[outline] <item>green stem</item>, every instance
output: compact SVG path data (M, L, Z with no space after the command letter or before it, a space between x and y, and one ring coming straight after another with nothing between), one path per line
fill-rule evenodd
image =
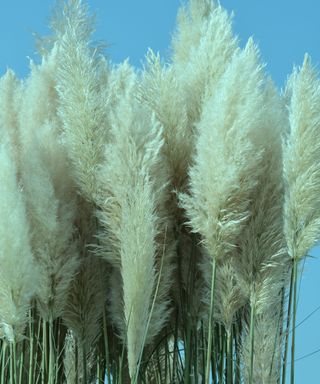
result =
M24 363L25 345L25 340L23 340L22 343L19 353L20 357L19 358L19 384L22 384L23 382L23 369Z
M53 334L53 322L51 318L49 321L49 359L48 384L52 384L54 383L55 371L55 360L54 362L55 357Z
M111 374L110 365L109 352L109 348L107 332L107 325L105 309L104 307L103 314L103 333L104 339L105 357L105 361L107 372L108 383L111 383Z
M186 331L186 336L185 347L186 345L185 352L185 361L184 378L184 382L185 384L189 384L190 376L191 353L191 326L190 321L188 318L188 314L187 312Z
M194 376L195 380L194 384L198 384L198 372L199 356L200 356L198 348L198 332L195 325L194 330L194 344L195 348L194 355Z
M16 384L16 352L15 354L16 347L15 342L14 340L11 344L10 342L10 384Z
M44 384L48 384L48 379L47 381L46 377L48 371L47 360L48 353L47 340L47 325L45 320L43 318L42 320L42 343L43 347L42 356L42 370L41 383Z
M79 379L78 371L79 365L79 352L78 343L78 339L76 339L75 342L75 382L78 383Z
M232 336L231 329L228 329L227 332L227 379L227 384L232 384L233 382L233 376L232 357L233 359L232 353L233 341Z
M296 324L297 302L297 285L298 281L297 276L297 270L298 264L296 260L297 259L294 259L293 272L293 309L292 334L291 355L291 379L289 383L294 384L295 378L294 376L295 372L295 344Z
M38 360L38 356L39 350L40 350L43 356L43 349L41 345L41 337L40 337L42 329L42 322L41 318L37 315L37 325L38 323L37 331L36 340L35 338L36 344L35 343L34 361L36 367L36 365ZM34 368L33 371L33 381L31 381L31 384L35 383L39 383L40 377L42 382L42 374L43 376L42 370L42 357L41 359L41 369L39 370L38 370ZM36 316L36 312L34 310L34 315L35 316ZM34 318L35 321L35 317Z
M122 384L123 371L122 367L123 369L123 353L122 355L119 362L119 367L118 382L120 384Z
M176 374L178 372L177 357L179 352L178 351L179 346L178 345L179 320L179 312L177 309L177 313L175 317L175 321L174 340L174 346L173 365L173 369L172 367L173 373L173 381L177 381Z
M84 341L82 344L82 353L83 369L83 382L86 383L87 383L87 355L85 343Z
M97 384L98 383L100 384L101 383L100 374L100 354L98 354L97 357L96 373Z
M33 375L34 349L34 327L33 320L32 311L30 308L29 315L29 362L28 379L28 383L31 384L33 383Z
M219 383L223 383L224 374L224 370L225 344L225 336L221 325L219 325L220 333L220 348L219 353L220 357L219 362Z
M234 326L234 332L235 348L236 358L235 377L235 384L240 384L241 382L241 368L240 370L241 362L241 345L240 341L241 329L241 318L238 316L236 324Z
M210 371L211 359L212 343L212 339L213 329L212 331L213 323L213 315L214 305L215 283L216 265L216 261L214 257L213 256L212 263L212 271L210 301L209 321L208 332L208 340L207 351L206 368L205 383L208 384L210 383Z
M285 384L286 382L286 375L287 359L288 353L289 335L292 307L293 292L294 272L294 268L292 265L290 282L289 295L288 304L287 319L285 335L285 340L284 353L282 369L282 383Z
M61 326L60 319L57 319L56 323L57 331L56 330L55 335L57 332L57 344L56 342L57 347L55 349L56 355L55 353L56 358L55 363L55 383L58 383L59 381L60 366L59 361L63 352L63 348L61 349L60 343L61 337Z
M7 342L4 340L2 344L1 353L2 353L1 364L1 384L5 384L6 380L5 382L6 374L5 376L6 370L6 358Z
M251 302L250 321L250 336L249 334L250 340L250 363L249 380L249 384L253 384L253 377L254 349L254 337L255 309L255 300L254 302L251 298Z

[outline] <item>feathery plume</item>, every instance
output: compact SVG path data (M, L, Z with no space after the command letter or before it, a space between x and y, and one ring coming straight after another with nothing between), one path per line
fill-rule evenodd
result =
M18 119L19 113L19 106L21 105L21 101L23 92L23 83L18 79L13 71L9 69L4 76L0 78L0 126L5 129L9 137L12 144L11 149L12 154L15 164L19 164L19 138L18 127L19 123Z
M182 96L186 104L189 123L192 125L199 120L206 99L210 98L215 91L217 83L227 67L238 45L237 38L233 35L231 18L223 8L210 0L191 0L188 9L182 8L179 15L177 32L173 39L173 54L172 63Z
M262 159L259 165L260 171L257 185L252 195L250 206L250 217L237 244L237 249L233 258L233 266L241 287L242 295L250 305L250 312L243 319L244 330L242 344L242 355L244 363L244 374L250 382L274 383L273 379L279 376L279 365L277 360L280 355L282 320L281 296L287 279L288 269L288 259L285 251L283 229L283 190L282 167L281 136L288 126L285 106L271 81L267 81L263 90L261 102L262 117L260 129L256 131L254 138L255 145L263 149ZM268 334L268 329L271 325L272 332ZM262 371L267 365L269 370Z
M106 94L101 83L101 77L106 75L105 61L98 59L98 49L92 51L89 42L92 27L87 15L87 10L80 0L71 0L64 12L64 26L60 32L59 44L60 58L57 70L57 88L59 96L59 114L62 120L68 155L72 163L75 179L82 192L89 201L96 200L98 189L96 176L97 169L103 160L105 142L108 131L108 126L106 102Z
M55 47L48 57L44 57L40 66L32 65L31 75L26 84L19 117L20 153L20 160L21 180L25 193L26 207L31 229L31 244L34 255L41 272L41 277L37 296L39 309L42 317L46 320L53 320L61 315L65 302L65 298L71 281L79 264L75 250L75 245L73 241L73 224L76 212L75 189L68 165L66 153L61 136L61 122L57 115L57 95L55 89L55 77L58 51Z
M216 96L209 100L204 107L202 117L197 127L199 137L197 141L194 163L189 172L190 182L190 194L180 194L180 202L186 212L192 231L201 234L203 243L209 254L209 258L205 264L213 257L219 260L235 248L240 234L249 216L249 205L252 192L256 185L260 170L258 165L261 160L262 148L254 147L252 137L255 130L260 129L263 105L261 89L263 78L262 68L258 61L256 48L250 40L244 51L236 54L227 69L217 89ZM206 265L203 273L209 272Z
M289 102L289 117L290 129L284 137L283 148L283 174L285 185L284 208L284 231L288 255L292 262L288 308L292 309L292 315L288 309L289 322L287 323L288 327L292 317L291 360L291 382L294 383L295 340L298 293L298 262L305 257L307 252L320 237L320 218L318 213L320 208L319 190L320 186L320 173L318 161L320 153L319 134L320 126L319 113L320 91L320 83L317 72L313 69L307 54L300 72L295 69L288 82L286 93L286 98ZM286 369L287 342L286 338L283 377L285 381Z
M26 215L23 192L23 188L18 184L16 167L10 152L10 142L2 127L1 128L0 159L0 215L1 219L0 228L0 337L12 342L19 340L23 333L26 321L27 313L30 306L30 302L36 292L39 275L37 267L34 261L30 245L30 230Z
M181 189L186 183L188 166L190 165L192 149L194 145L188 124L187 111L187 107L184 99L181 95L178 81L173 66L166 67L161 64L159 55L155 55L150 49L147 55L147 66L144 71L141 85L139 89L139 97L141 101L150 107L163 127L164 151L168 163L173 187Z
M205 100L210 97L215 90L217 84L233 54L237 46L237 39L233 36L231 22L227 12L210 0L192 0L188 8L182 7L179 13L177 30L173 39L173 51L172 64L167 67L161 65L159 56L155 56L150 49L147 58L147 66L145 71L139 97L153 110L164 129L164 150L169 163L173 185L180 190L186 188L187 170L190 164L194 149L194 124L199 120Z
M318 163L320 152L319 134L320 130L319 110L320 100L320 83L317 72L311 65L310 59L306 54L301 71L295 70L288 82L287 93L291 95L289 110L290 131L285 137L283 148L283 171L285 182L285 196L284 211L285 217L284 228L289 256L298 260L302 259L319 238L320 232L320 218L318 214L320 207L320 171Z
M254 351L253 374L252 381L253 383L272 384L279 382L280 373L281 347L280 349L281 341L279 334L279 314L281 310L279 302L267 310L264 314L257 316L255 320L254 331L255 336ZM250 338L245 336L241 348L241 355L244 362L243 367L243 374L244 382L249 382L250 372L250 364L249 364L251 357ZM279 335L277 340L274 335Z
M216 277L216 281L214 317L215 321L223 324L227 332L231 332L232 325L234 321L234 316L237 311L246 304L246 299L241 288L241 282L238 278L231 259L223 262L217 266ZM210 301L210 297L206 296L203 298L208 308ZM208 295L208 291L204 290L204 295Z
M66 379L66 384L75 384L76 382L76 378L77 376L76 371L79 367L76 367L76 343L75 338L72 331L68 329L68 331L65 338L64 347L64 358L63 362L64 366L64 371ZM78 372L78 376L82 377L81 372Z
M120 268L122 277L124 314L115 316L125 322L125 327L120 325L120 329L126 328L126 334L121 336L126 341L128 352L129 372L133 379L145 344L149 344L160 331L168 317L168 309L167 296L170 285L172 249L170 238L171 223L167 216L165 203L168 199L167 185L168 181L167 171L161 150L163 145L162 130L150 112L134 101L135 78L132 77L131 91L121 99L111 119L112 125L112 139L106 147L106 160L99 175L99 182L104 186L105 200L99 213L100 222L105 227L105 235L101 235L102 244L109 248L104 250L103 256L113 264L115 268ZM156 289L159 277L160 281L159 290ZM153 300L157 292L154 306Z

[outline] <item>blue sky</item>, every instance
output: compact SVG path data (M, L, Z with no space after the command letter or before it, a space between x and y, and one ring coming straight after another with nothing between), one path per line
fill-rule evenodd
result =
M310 54L314 64L318 65L320 61L320 0L281 0L258 1L254 0L221 0L221 5L230 10L235 10L234 29L243 44L251 34L260 47L263 60L267 63L267 70L271 75L279 88L284 85L287 75L291 72L293 64L301 65L305 51ZM132 64L139 67L149 46L169 58L170 38L174 28L176 14L180 0L88 0L91 9L97 13L97 29L95 38L104 40L108 43L107 54L112 61L119 62L129 57ZM48 34L47 25L54 2L46 0L11 0L2 2L0 17L0 76L4 73L7 67L11 68L21 77L25 77L28 72L28 57L36 58L32 31L42 34ZM298 322L302 320L320 305L320 264L319 257L308 259L302 279L298 316ZM320 348L320 309L297 329L297 359ZM297 384L314 383L319 382L317 366L320 362L320 353L296 362ZM320 247L312 250L311 255L320 255Z

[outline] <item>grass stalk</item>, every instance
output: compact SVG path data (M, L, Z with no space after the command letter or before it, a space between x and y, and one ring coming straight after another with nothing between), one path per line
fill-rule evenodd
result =
M78 343L78 339L76 339L75 342L75 380L77 384L79 380L79 352Z
M179 313L177 309L177 313L175 317L175 325L174 334L173 357L173 365L172 369L173 373L173 377L172 378L174 382L177 378L176 379L176 374L178 371L177 361L179 345L178 346L178 341L179 323Z
M287 358L288 354L289 336L291 317L292 308L293 292L294 272L294 267L292 266L291 270L291 274L289 292L288 304L287 317L286 328L285 333L284 354L282 366L282 383L286 384L286 376Z
M28 378L28 384L32 384L33 380L34 360L35 356L34 355L34 320L32 315L32 311L30 308L29 313L29 359Z
M10 358L9 356L10 362L10 384L16 384L16 345L14 340L11 344L10 342Z
M20 349L19 347L19 382L17 383L22 384L23 384L23 371L24 365L25 347L25 340L23 340L21 344L22 344Z
M55 348L54 341L53 326L53 322L51 318L48 323L49 327L49 353L49 358L48 377L48 384L54 384L55 372Z
M225 341L225 337L222 326L220 324L219 327L219 332L220 344L218 353L219 355L219 384L224 382L224 374L225 366L224 368L225 356L225 345L226 345Z
M227 364L226 379L226 384L233 384L233 342L231 329L228 329L226 333L227 333L227 354L226 359L227 361L226 366Z
M191 355L191 328L190 319L188 319L188 314L187 312L186 330L186 334L185 339L186 337L185 344L185 361L184 378L184 382L185 384L189 384L190 376Z
M29 382L32 383L30 384L37 383L41 380L42 380L42 356L41 358L40 365L41 363L40 369L37 370L38 358L39 349L41 352L41 357L43 353L43 347L41 344L41 337L40 337L42 330L42 321L38 316L37 318L37 324L38 324L36 337L34 341L35 343L34 358L33 362L34 366L33 371L33 381ZM34 317L36 313L34 310L34 315ZM35 317L34 318L34 322L35 321Z
M42 321L42 356L41 365L42 369L41 382L43 384L48 384L47 376L48 370L48 363L47 359L48 355L47 336L47 323L43 318Z
M83 373L83 382L85 383L89 382L87 380L87 353L86 349L85 342L82 342L82 355Z
M5 340L2 342L1 349L1 384L5 384L6 382L6 376L7 358L6 360L7 352L7 343Z
M249 333L250 351L250 359L249 378L249 384L253 384L253 375L254 355L254 336L255 316L255 309L256 311L255 304L255 300L251 299L250 316L250 329Z
M296 324L297 302L297 289L298 281L297 277L298 269L298 263L296 259L294 259L293 270L293 301L292 322L292 333L291 354L291 367L290 384L294 384L295 380L295 346Z
M104 341L105 357L105 367L106 365L108 383L111 383L111 375L110 366L109 347L107 331L107 325L105 307L103 310L103 337Z
M237 326L235 324L234 327L234 336L233 334L234 340L234 351L235 355L234 374L234 384L240 384L240 375L241 377L240 370L240 350L238 338L237 330Z
M60 362L63 357L64 347L61 348L61 319L58 319L55 324L56 326L56 330L55 334L57 334L57 342L56 344L57 346L55 350L56 353L55 354L56 358L55 361L55 383L58 383L59 381L59 374L61 370L61 367Z
M199 357L200 355L198 349L198 333L196 328L195 327L194 338L194 384L198 384L198 375L199 377L198 369Z
M209 318L208 331L207 352L206 365L205 384L209 384L210 376L211 354L212 350L213 320L214 298L216 268L216 261L214 257L212 259L212 273L211 284L210 303Z

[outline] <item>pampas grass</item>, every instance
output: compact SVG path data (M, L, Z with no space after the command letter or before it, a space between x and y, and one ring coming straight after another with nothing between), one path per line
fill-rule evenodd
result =
M132 87L120 101L111 119L111 125L112 135L109 143L106 147L105 162L102 167L99 179L104 191L105 201L101 206L100 217L106 232L102 239L104 244L109 242L109 232L113 238L112 250L102 255L120 269L123 288L124 318L125 326L120 326L126 332L123 336L128 348L128 360L130 376L133 378L136 373L136 367L141 357L143 344L149 344L162 327L168 316L166 292L169 288L171 247L162 253L162 249L167 247L167 239L164 232L170 230L170 223L166 217L165 206L167 195L167 174L161 151L163 143L161 138L162 130L151 114L132 101L135 87L135 78L131 77ZM158 278L161 279L161 285L151 314L152 304ZM162 271L163 275L158 276L161 263L164 267ZM162 256L166 260L161 261Z
M0 258L1 262L0 279L0 288L1 307L0 314L1 338L10 343L14 343L22 339L27 321L27 314L31 304L31 300L37 292L40 274L32 254L30 243L30 229L27 218L26 209L21 186L18 184L16 166L9 152L11 146L10 142L4 131L1 130L2 137L0 146L1 166L0 172L1 180L1 193L0 206L2 222L0 228L1 249Z
M320 84L316 70L311 65L310 58L306 55L302 66L300 70L295 69L288 81L286 92L289 102L289 115L290 129L284 138L283 149L283 173L285 184L284 217L284 233L287 245L287 252L293 263L292 271L288 313L293 302L289 320L292 318L292 343L291 358L292 362L291 369L291 381L294 383L295 338L298 273L298 263L304 258L308 251L318 240L320 232L320 222L317 213L319 209L318 187L320 174L318 164L319 145L317 139L320 125L318 114L320 91ZM308 145L309 151L303 150ZM284 368L284 379L285 377L285 366Z
M127 61L115 66L105 57L103 46L92 42L93 20L85 3L79 0L58 4L51 23L52 36L37 39L41 63L30 62L30 75L22 82L10 69L0 80L0 384L154 383L217 384L286 384L288 345L291 337L290 384L295 382L295 356L298 266L320 235L319 208L320 176L318 164L320 81L309 57L305 57L302 67L293 71L284 93L280 94L267 74L256 44L251 37L242 49L232 30L232 19L219 3L208 0L191 0L180 9L172 43L172 54L168 63L149 49L142 72L136 70Z

